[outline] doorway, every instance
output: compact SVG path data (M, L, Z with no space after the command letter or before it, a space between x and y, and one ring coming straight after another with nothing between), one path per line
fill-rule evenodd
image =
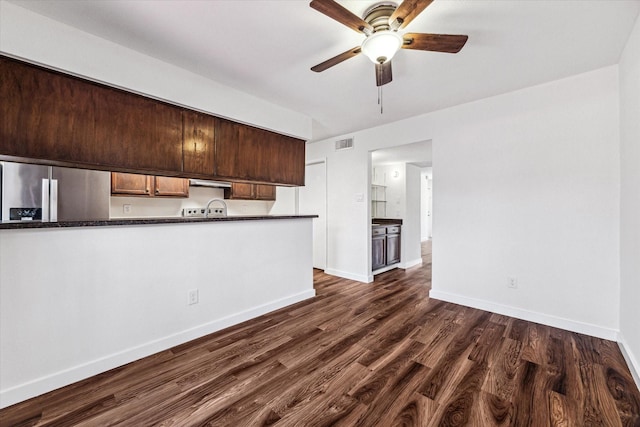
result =
M392 219L401 220L402 225L401 240L401 268L408 268L422 263L423 242L430 241L432 227L431 216L432 208L431 204L432 164L432 140L428 140L376 150L371 152L371 178L370 183L371 217L377 219ZM385 190L384 198L380 198L380 186Z
M322 160L314 162L307 163L305 167L305 185L298 188L298 214L303 215L319 215L313 221L313 267L318 269L325 270L327 261L327 221L326 217L327 205L326 160Z

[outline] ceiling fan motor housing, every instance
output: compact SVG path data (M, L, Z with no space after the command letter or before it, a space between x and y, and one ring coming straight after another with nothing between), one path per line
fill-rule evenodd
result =
M402 45L403 41L400 35L391 27L390 18L398 6L394 3L385 2L376 4L364 12L363 20L373 27L372 33L367 35L367 37L362 44L362 52L371 59L372 62L382 64L388 62ZM388 54L379 54L383 52L388 52Z
M365 11L363 18L365 22L369 23L373 28L373 33L386 30L392 30L389 19L398 6L394 3L384 2L375 5Z

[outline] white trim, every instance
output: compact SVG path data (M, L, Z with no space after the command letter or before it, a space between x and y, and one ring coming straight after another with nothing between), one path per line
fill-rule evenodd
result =
M399 265L399 268L406 269L419 265L422 265L423 261L422 258L418 258L411 261L408 261Z
M372 272L373 277L374 276L378 274L386 272L392 270L396 268L402 268L399 262L394 264L385 266Z
M619 332L619 340L618 345L632 375L637 387L640 389L640 362L631 351L629 346L627 345L622 332Z
M617 330L569 319L559 317L551 315L496 303L490 301L467 297L447 292L431 289L428 297L436 299L463 305L529 321L563 329L596 337L614 341L618 341L618 336L619 332Z
M361 282L365 283L369 283L373 281L372 276L368 275L360 275L333 269L326 269L325 272L327 274L344 278Z
M173 347L254 318L315 296L315 290L312 289L255 307L175 334L156 340L80 365L7 389L0 391L0 409L73 383Z
M305 166L313 165L315 164L326 163L327 161L327 157L325 156L326 157L322 157L315 159L306 160L305 162Z

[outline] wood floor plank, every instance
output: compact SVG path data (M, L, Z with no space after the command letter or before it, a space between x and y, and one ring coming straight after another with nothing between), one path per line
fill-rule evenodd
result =
M263 426L294 427L305 426L413 426L417 427L442 426L559 426L640 426L640 393L616 343L429 298L431 267L430 244L423 246L423 265L404 270L397 269L376 276L374 283L362 283L327 275L318 269L313 272L316 297L217 332L7 408L0 410L0 426L234 426Z

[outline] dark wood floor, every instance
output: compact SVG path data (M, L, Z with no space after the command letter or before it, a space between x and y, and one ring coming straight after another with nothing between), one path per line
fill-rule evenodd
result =
M331 426L640 426L640 394L615 343L427 298L430 282L430 247L424 249L425 265L407 270L396 270L376 276L375 284L363 284L314 272L317 297L152 356L48 394L0 411L0 425L95 426L121 425L228 426Z

